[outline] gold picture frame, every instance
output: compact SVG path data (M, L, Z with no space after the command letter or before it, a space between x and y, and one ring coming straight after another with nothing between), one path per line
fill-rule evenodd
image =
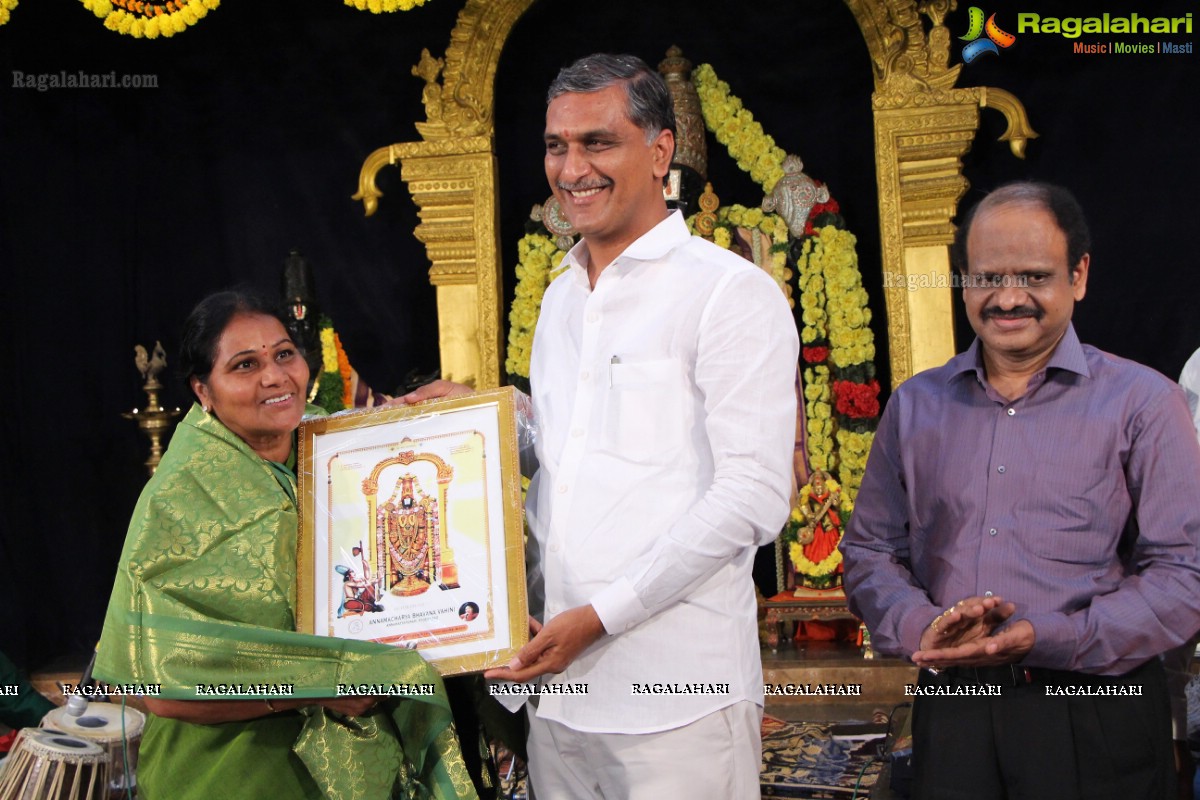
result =
M523 523L516 418L516 390L508 387L456 398L306 419L300 426L297 469L300 513L297 580L297 631L379 642L416 649L442 674L469 673L507 664L528 639Z

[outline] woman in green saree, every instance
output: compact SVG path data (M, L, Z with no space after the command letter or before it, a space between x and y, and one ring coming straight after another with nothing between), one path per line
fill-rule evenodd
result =
M151 714L141 744L138 780L142 800L205 798L445 798L476 797L459 752L442 681L417 653L381 645L294 633L297 516L294 435L305 410L308 367L277 313L261 300L245 293L222 292L202 300L187 320L181 345L181 369L198 400L176 430L159 467L139 498L124 546L98 652L95 674L110 683L160 686L159 696L145 698ZM437 684L438 694L401 699L338 696L337 684ZM205 699L225 694L231 684L241 684L240 699Z

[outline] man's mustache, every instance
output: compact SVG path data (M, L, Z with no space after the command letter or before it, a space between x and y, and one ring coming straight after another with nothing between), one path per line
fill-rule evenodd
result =
M558 188L562 190L571 192L586 191L591 189L602 188L606 187L612 184L612 180L592 180L590 181L582 181L575 183L558 182Z
M1011 320L1025 318L1033 318L1039 321L1046 315L1042 309L1031 306L1022 306L1009 309L1004 309L997 306L985 307L981 313L981 318L985 321L994 318Z

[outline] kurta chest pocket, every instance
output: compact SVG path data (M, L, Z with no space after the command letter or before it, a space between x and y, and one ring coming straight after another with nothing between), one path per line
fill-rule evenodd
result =
M686 377L682 362L676 359L658 359L643 361L614 361L609 366L604 423L605 440L618 455L628 460L643 463L662 463L671 459L681 445L685 433L684 416L686 394Z

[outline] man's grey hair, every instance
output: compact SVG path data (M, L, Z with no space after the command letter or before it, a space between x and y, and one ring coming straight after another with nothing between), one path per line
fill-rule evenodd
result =
M627 115L631 122L643 130L648 144L664 129L676 134L676 122L672 97L663 78L638 57L630 55L594 54L578 60L560 71L548 89L547 104L564 93L589 93L599 91L620 83L624 88L627 100Z

